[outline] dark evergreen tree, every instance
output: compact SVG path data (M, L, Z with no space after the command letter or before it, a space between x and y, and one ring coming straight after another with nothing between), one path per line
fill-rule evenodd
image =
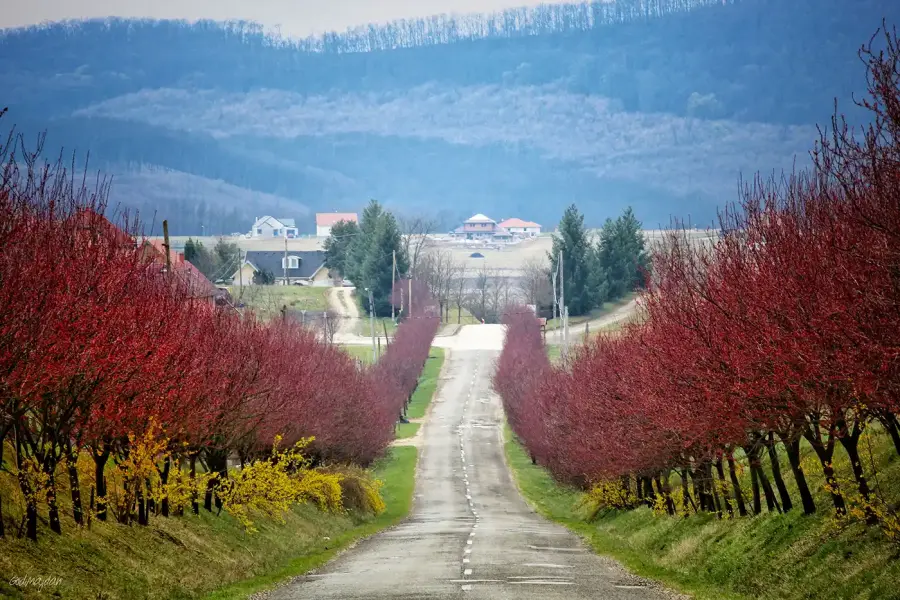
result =
M362 293L367 288L372 291L376 316L388 316L391 311L392 273L394 256L395 254L398 277L406 276L409 266L409 261L402 243L402 237L394 216L388 212L381 212L378 216L374 231L363 263L360 281L356 282L357 288L360 292L360 298L364 300L364 306L368 307L368 292Z
M227 242L224 238L220 238L214 247L214 256L216 264L216 270L219 277L229 277L240 268L241 256L241 251L238 245L234 242Z
M641 224L634 215L632 210L629 206L621 216L614 221L608 219L601 230L597 253L598 264L597 269L600 278L605 286L608 300L615 300L644 285L645 279L649 266L649 258L647 253Z
M212 253L203 245L201 241L189 238L184 247L184 257L198 269L203 275L212 280L217 276L217 263Z
M553 240L553 248L549 257L551 264L551 273L557 272L560 254L563 258L563 285L565 304L568 308L570 316L581 315L586 313L596 306L598 291L590 285L595 282L595 262L592 249L584 223L584 217L573 203L567 208L560 222L558 231Z
M254 273L253 278L253 285L273 285L275 282L275 276L271 271L267 270L259 270Z
M360 228L356 222L348 221L340 221L332 226L330 235L324 243L325 257L325 264L328 269L352 280L347 262L354 260L351 254L360 232Z

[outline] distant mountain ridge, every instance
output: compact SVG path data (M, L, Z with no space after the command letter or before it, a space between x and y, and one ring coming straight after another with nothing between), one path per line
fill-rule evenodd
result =
M437 215L445 227L475 211L554 223L567 203L577 202L593 226L630 203L648 227L667 223L670 215L691 216L694 223L710 222L717 207L735 199L738 176L805 165L817 122L826 122L836 96L855 118L850 94L864 90L863 72L855 53L882 22L900 22L900 3L870 0L848 3L837 0L778 2L771 0L630 2L558 5L455 19L444 16L370 27L293 42L267 36L259 25L108 20L59 24L7 31L0 35L0 97L23 132L49 130L48 145L91 150L92 164L116 173L115 200L156 210L180 233L244 231L266 205L294 211L302 230L314 230L309 214L318 210L359 209L373 196L395 210Z

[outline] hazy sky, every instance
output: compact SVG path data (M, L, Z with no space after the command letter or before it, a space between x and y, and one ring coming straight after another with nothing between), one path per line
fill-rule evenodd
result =
M283 35L300 36L332 30L341 30L352 25L388 21L393 19L451 12L489 12L511 7L561 1L557 0L0 0L5 5L0 12L0 28L20 26L65 19L115 16L128 17L183 18L191 20L209 18L217 20L242 19L257 21L271 27L280 25Z

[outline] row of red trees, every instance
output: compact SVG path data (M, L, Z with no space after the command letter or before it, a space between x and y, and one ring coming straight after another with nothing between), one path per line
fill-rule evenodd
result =
M651 284L639 299L641 322L588 343L565 367L552 367L545 357L536 320L525 314L509 315L507 339L495 380L513 428L536 459L562 481L586 486L602 481L636 482L637 496L663 497L670 512L675 512L667 477L673 470L681 474L685 503L696 501L701 510L748 514L735 470L735 453L748 461L752 485L752 511L792 509L796 499L788 493L777 457L785 451L803 511L817 510L800 455L804 438L817 458L836 513L846 515L849 490L835 478L834 463L837 446L843 447L853 472L853 492L869 523L885 519L890 509L874 493L859 446L865 429L876 422L887 431L900 453L900 394L900 65L896 33L887 33L883 53L865 49L871 97L863 103L874 113L871 126L854 134L839 119L814 151L815 169L780 182L747 185L739 206L721 217L723 236L713 245L697 245L682 230L672 229L654 256Z
M416 382L437 326L437 319L424 316L429 297L415 284L423 311L402 324L381 363L363 370L344 352L319 340L314 333L290 321L267 322L197 298L192 288L157 260L148 260L135 220L116 227L104 217L106 184L89 188L60 163L42 164L39 152L26 152L21 140L11 136L1 151L4 166L0 190L0 464L17 478L26 503L25 535L36 540L39 504L47 504L50 529L61 532L55 479L63 472L68 477L75 522L83 524L86 510L77 464L78 455L88 452L96 464L90 499L98 519L107 519L106 466L129 457L130 436L140 438L152 424L170 444L159 473L164 484L171 470L183 462L194 473L198 461L209 471L227 478L227 459L237 457L243 462L264 458L278 435L288 444L313 435L316 439L308 450L315 461L370 464L393 440L394 424ZM148 521L143 488L135 491L139 523ZM212 479L204 502L212 510L216 482ZM165 499L160 513L169 516ZM0 504L0 537L4 534Z

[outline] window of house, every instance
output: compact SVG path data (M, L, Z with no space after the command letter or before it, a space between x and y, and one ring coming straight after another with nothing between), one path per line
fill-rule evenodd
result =
M257 233L258 235L262 235L263 231L262 228L257 228Z
M282 258L282 268L294 269L298 269L300 265L300 258L295 256L290 256L286 258L288 259ZM287 266L285 266L285 261L287 261Z

